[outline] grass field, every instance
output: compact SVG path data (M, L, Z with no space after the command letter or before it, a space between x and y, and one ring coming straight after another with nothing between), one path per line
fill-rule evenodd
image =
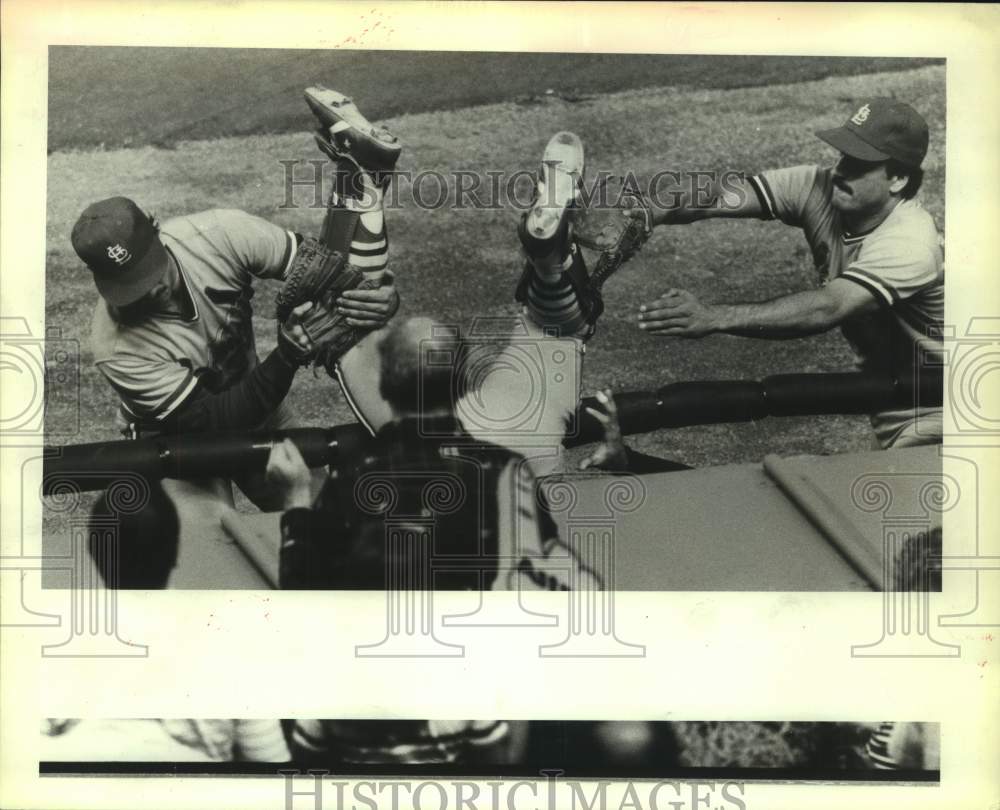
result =
M582 100L591 95L644 87L735 88L904 69L937 62L931 59L738 56L577 54L245 49L199 48L61 47L50 50L49 151L150 145L171 146L186 140L299 131L313 123L301 100L301 88L320 81L364 100L365 113L375 118L508 101L532 104L549 91L560 98Z
M841 123L855 99L868 95L894 95L910 101L931 121L931 143L923 200L944 230L944 66L927 64L912 70L830 77L815 81L740 88L714 89L715 72L702 62L702 86L640 87L612 92L591 91L573 101L542 92L531 105L517 100L391 116L386 122L406 144L401 169L469 172L535 170L548 135L563 128L578 132L586 144L589 169L650 175L659 169L759 169L832 159L831 152L811 135L814 129ZM239 207L306 233L318 230L323 212L309 207L283 208L284 186L281 160L310 160L319 156L306 130L311 120L295 88L279 96L294 107L295 131L176 142L168 149L151 146L81 151L93 129L85 114L71 149L49 155L46 291L47 320L81 344L83 425L80 434L53 442L115 440L115 397L92 365L86 344L96 292L68 242L72 222L87 202L112 194L129 195L164 218L210 207ZM780 372L848 370L852 358L838 333L783 343L718 336L687 343L644 336L633 322L638 303L670 286L683 286L710 301L767 299L811 284L811 264L802 234L776 223L718 222L660 230L643 253L606 287L607 312L586 357L585 391L607 384L617 389L646 390L679 380L752 379ZM515 312L511 293L519 271L515 210L425 210L402 194L400 208L389 212L393 263L406 313L422 313L467 324L473 316ZM835 452L868 448L867 420L856 417L771 419L759 423L690 428L633 437L633 446L699 466L756 460L768 453ZM324 425L350 421L349 412L333 382L300 373L290 396L307 423ZM72 91L55 81L70 62L54 61L51 105L64 104ZM274 325L266 315L257 319L259 347L265 353L274 343ZM255 302L258 314L272 312L273 285L260 284ZM449 100L456 79L451 69L434 92ZM145 127L144 114L114 112ZM210 115L188 132L219 121ZM622 85L637 72L630 67L619 78ZM409 69L408 53L399 69Z

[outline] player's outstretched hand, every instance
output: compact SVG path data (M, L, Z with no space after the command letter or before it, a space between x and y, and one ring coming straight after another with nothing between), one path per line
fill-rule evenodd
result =
M689 291L677 289L670 289L658 298L640 306L638 319L640 329L654 335L670 337L700 338L718 330L713 307L703 304Z
M344 291L337 300L337 311L346 317L346 323L351 326L372 329L382 328L392 317L399 308L399 296L394 283L394 274L389 270L385 270L379 287L375 289L353 289Z
M619 423L617 408L610 388L606 388L596 393L596 398L602 407L600 411L589 407L585 408L587 412L601 423L604 431L604 436L602 441L589 456L580 463L579 470L597 468L606 470L623 471L627 469L628 461Z
M312 504L311 489L311 473L296 445L290 439L285 439L271 448L266 469L266 477L269 483L274 486L283 499L285 510L300 507L309 508Z

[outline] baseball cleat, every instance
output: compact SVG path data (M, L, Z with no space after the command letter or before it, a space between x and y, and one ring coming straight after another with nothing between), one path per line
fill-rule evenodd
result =
M524 249L531 256L550 254L556 245L565 245L569 236L571 212L578 201L584 168L584 156L583 145L579 137L571 132L563 131L552 136L545 149L541 171L532 207L521 220L518 231Z
M321 125L315 137L320 149L333 159L347 158L369 172L390 172L394 169L402 148L400 141L383 127L376 127L360 112L350 97L320 85L305 88L304 94L305 100Z

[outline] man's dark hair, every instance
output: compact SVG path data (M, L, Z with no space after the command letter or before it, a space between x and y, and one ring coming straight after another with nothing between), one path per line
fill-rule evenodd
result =
M922 168L909 166L899 161L890 159L885 166L885 170L888 177L906 177L908 181L900 193L901 198L908 200L914 198L919 190L923 182L924 172Z
M154 484L150 489L148 502L135 512L115 509L106 492L102 494L92 509L88 537L88 551L108 588L133 589L165 589L170 574L176 563L178 551L179 521L175 506L159 484Z

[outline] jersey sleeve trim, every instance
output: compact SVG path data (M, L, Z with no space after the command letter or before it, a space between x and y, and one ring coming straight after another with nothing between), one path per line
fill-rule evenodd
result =
M161 421L167 418L187 399L197 386L199 381L190 369L185 379L178 387L172 395L166 399L155 417L157 420Z
M840 274L840 278L848 279L864 287L875 295L880 302L890 306L899 301L898 293L875 276L855 267L851 267Z
M766 179L761 175L754 175L749 178L751 187L754 191L760 203L763 214L761 219L772 220L776 218L776 207L774 201L773 193L767 183Z
M135 399L139 389L133 388L119 380L108 370L102 364L98 364L105 376L119 395L121 413L127 420L140 421L154 420L159 422L168 418L191 394L197 387L199 380L191 368L186 369L186 373L173 392L153 409L140 408L137 412L137 408L129 403Z
M298 247L298 240L293 232L286 230L286 250L281 264L282 268L279 278L285 279L297 253Z

